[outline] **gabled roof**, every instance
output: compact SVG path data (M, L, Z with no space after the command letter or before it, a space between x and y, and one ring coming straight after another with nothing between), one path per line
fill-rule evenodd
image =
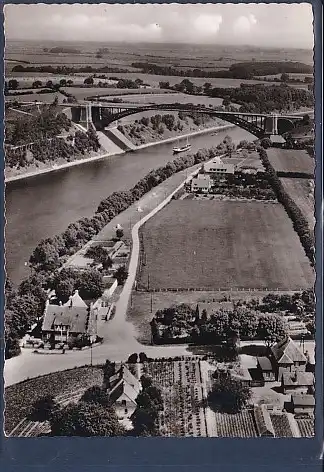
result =
M314 377L313 373L309 372L284 372L282 375L282 382L283 386L297 386L295 387L302 386L312 386L314 382Z
M71 297L70 295L69 300L62 306L69 307L74 307L87 308L87 304L85 302L81 297L79 294L78 290L75 290L75 292Z
M45 314L42 327L42 331L53 331L59 329L60 325L68 326L70 331L74 333L87 333L87 328L89 312L87 307L83 308L77 307L71 307L52 305L48 305Z
M261 370L264 371L272 371L272 365L270 359L266 357L257 357L257 361L260 366Z
M254 407L254 415L257 428L258 432L260 436L268 435L272 435L274 438L275 434L274 429L271 420L270 415L265 405L259 405Z
M120 370L110 378L111 383L113 386L109 393L109 396L112 402L113 403L117 402L121 395L126 395L129 399L131 401L136 405L136 399L141 389L140 382L136 378L129 370L125 365L121 365ZM115 382L115 385L112 384Z
M287 336L287 337L280 341L271 348L272 353L279 364L292 364L295 362L305 362L306 364L307 359L303 353L297 345L291 338Z

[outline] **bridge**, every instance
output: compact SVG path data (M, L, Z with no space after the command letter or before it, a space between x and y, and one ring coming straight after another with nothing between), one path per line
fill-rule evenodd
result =
M67 108L71 108L71 113L72 121L80 124L87 128L94 126L97 130L101 130L115 122L125 117L139 113L150 111L172 112L171 111L199 114L203 114L216 117L240 127L254 135L259 139L266 137L276 136L281 135L294 129L296 122L302 120L305 113L301 113L297 115L293 113L284 115L274 114L249 113L222 111L202 105L198 106L187 104L176 103L172 104L141 104L86 102L83 104L68 104L61 105Z

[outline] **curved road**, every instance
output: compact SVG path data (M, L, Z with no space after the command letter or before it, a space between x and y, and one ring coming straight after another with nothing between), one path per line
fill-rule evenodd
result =
M132 323L126 321L127 310L136 275L140 248L139 235L140 227L162 209L193 175L198 171L197 166L174 191L132 227L132 251L128 270L129 274L117 303L115 316L107 325L107 332L104 343L91 349L80 351L66 352L66 354L34 354L30 349L23 349L20 356L7 360L4 367L4 377L6 386L17 383L26 379L53 372L92 363L97 364L104 363L106 359L115 360L126 360L132 352L144 352L151 357L168 357L188 354L187 345L151 346L146 346L139 343L136 338L136 330Z

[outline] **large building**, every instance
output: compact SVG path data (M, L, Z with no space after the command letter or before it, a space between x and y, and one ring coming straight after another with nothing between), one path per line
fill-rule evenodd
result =
M217 179L222 176L232 174L233 176L235 169L235 168L234 164L230 163L224 163L219 157L215 157L212 161L208 162L203 166L204 170L205 173L209 175L212 179Z
M44 317L42 327L42 333L43 341L49 343L53 347L58 344L67 344L81 336L85 339L92 343L97 339L97 322L99 317L102 318L105 311L109 311L109 306L100 299L96 301L86 301L82 299L77 290L74 293L65 304L52 304L47 300L44 313Z

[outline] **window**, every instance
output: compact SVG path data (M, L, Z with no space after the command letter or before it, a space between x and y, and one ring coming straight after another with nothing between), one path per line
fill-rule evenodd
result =
M122 400L122 402L121 402L123 406L126 406L126 400Z

